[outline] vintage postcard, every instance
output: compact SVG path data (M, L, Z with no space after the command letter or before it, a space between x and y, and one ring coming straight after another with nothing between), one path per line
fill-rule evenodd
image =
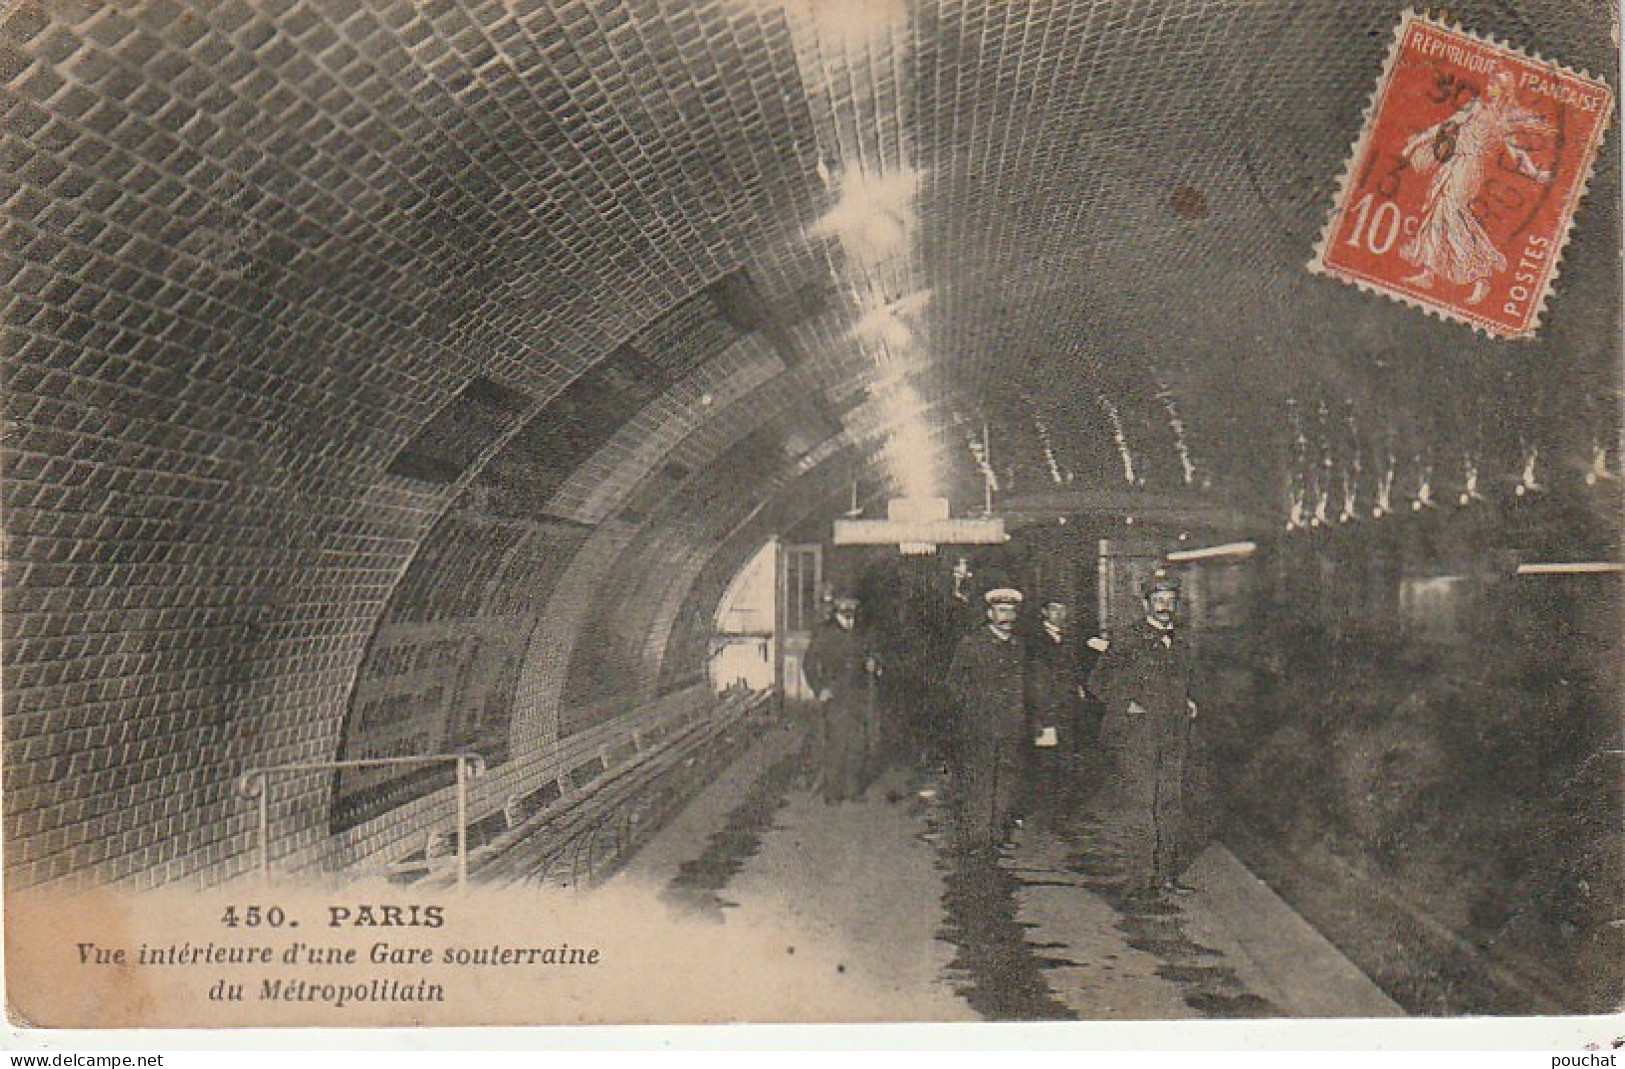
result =
M128 0L0 0L0 665L6 1005L16 1043L78 1029L1069 1021L1080 1044L1094 1025L1434 1021L1564 1019L1564 1046L1612 1043L1625 984L1621 814L1621 291L1617 14L1570 0L1485 0L1424 12L1387 0Z

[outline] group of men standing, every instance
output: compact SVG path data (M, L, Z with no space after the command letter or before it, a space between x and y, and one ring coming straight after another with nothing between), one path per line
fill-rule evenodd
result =
M1192 658L1188 641L1177 626L1180 588L1177 578L1159 568L1142 585L1144 615L1107 642L1099 637L1079 638L1066 597L1049 596L1039 603L1037 620L1022 627L1023 593L1007 586L985 592L985 620L959 640L943 683L952 718L948 754L961 846L971 849L993 848L1005 841L1019 820L1030 821L1037 831L1048 831L1098 788L1103 772L1114 764L1124 829L1126 890L1136 895L1188 889L1178 882L1183 780L1197 708L1192 693ZM821 708L824 798L833 803L858 797L883 755L878 690L883 664L857 622L858 599L845 594L835 600L832 618L814 637L802 666Z
M1041 603L1039 624L1023 635L1015 627L1023 599L1019 591L1005 587L987 592L987 626L961 639L948 677L967 746L960 763L961 835L968 846L994 846L1007 838L1019 807L1043 831L1101 784L1081 781L1114 763L1125 832L1125 886L1132 895L1189 891L1178 879L1183 825L1182 787L1197 707L1192 693L1193 661L1188 640L1176 626L1180 589L1179 579L1158 568L1141 587L1145 613L1109 642L1098 638L1076 642L1066 600L1052 597Z

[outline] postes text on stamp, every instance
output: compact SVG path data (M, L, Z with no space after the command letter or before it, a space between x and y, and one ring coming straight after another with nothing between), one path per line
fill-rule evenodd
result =
M1531 337L1537 328L1576 207L1583 194L1612 105L1612 90L1601 81L1410 11L1403 18L1339 188L1337 202L1309 268L1504 338Z

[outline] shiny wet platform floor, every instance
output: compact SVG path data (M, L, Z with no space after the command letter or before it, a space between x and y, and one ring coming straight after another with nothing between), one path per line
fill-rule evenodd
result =
M913 769L886 772L860 800L827 805L813 789L814 763L802 729L788 721L775 725L647 844L614 879L659 888L667 908L727 925L750 925L758 916L792 920L782 965L774 969L775 982L800 984L807 1019L852 1019L854 1005L870 1020L1094 1020L1402 1016L1400 1008L1218 843L1206 848L1184 875L1195 892L1147 904L1127 900L1119 892L1120 850L1113 813L1098 801L1050 834L1024 828L997 854L956 851L938 783Z

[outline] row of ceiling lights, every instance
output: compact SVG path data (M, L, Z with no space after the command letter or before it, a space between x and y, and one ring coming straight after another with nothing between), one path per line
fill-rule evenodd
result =
M832 116L819 131L820 147L836 159L833 167L820 160L819 174L836 197L833 207L809 230L812 237L828 242L831 272L851 298L855 316L850 336L869 364L868 388L885 441L882 455L889 476L904 499L937 498L941 485L937 438L927 418L927 409L910 377L930 364L921 335L921 318L930 298L914 271L920 175L911 165L899 122L895 141L870 152L853 133L862 114L879 113L882 100L858 100L849 89L831 91L839 81L833 68L860 65L906 38L907 10L904 4L827 0L786 0L809 95L823 94ZM898 78L906 78L906 64L897 64ZM899 86L897 97L907 99L906 87ZM869 81L852 79L850 84L869 85Z

